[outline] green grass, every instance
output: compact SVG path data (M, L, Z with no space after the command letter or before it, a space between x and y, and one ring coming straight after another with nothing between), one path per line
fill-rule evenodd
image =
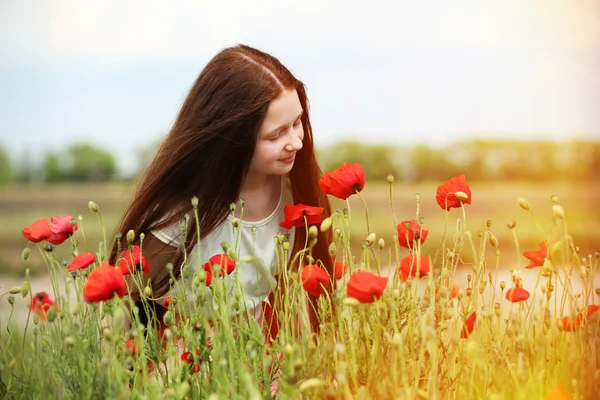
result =
M467 227L475 235L486 228L486 220L492 220L492 232L499 240L501 251L514 253L515 247L511 232L506 226L509 221L515 221L521 249L535 248L542 236L529 214L518 207L517 197L521 196L528 200L538 220L543 222L540 226L546 235L551 227L551 195L558 196L560 203L567 211L570 232L584 255L592 253L600 247L600 215L597 208L600 203L600 182L584 183L556 182L545 183L527 182L513 182L491 183L476 182L471 184L473 203L466 206L468 212ZM132 183L95 183L90 184L31 185L12 185L0 187L0 273L21 274L26 266L35 274L46 269L40 257L34 257L25 264L21 259L21 251L28 241L20 234L21 229L38 218L69 214L75 216L82 215L84 219L82 224L88 243L82 243L83 249L96 250L102 238L102 230L96 215L88 210L88 200L94 200L100 207L108 235L112 234L119 219L133 192ZM435 201L435 192L438 183L429 182L409 184L398 182L394 184L394 205L397 221L416 218L415 194L420 192L420 216L424 218L424 227L430 230L430 235L423 248L426 253L432 252L438 247L447 217L450 232L455 230L456 220L462 216L462 211L454 209L446 216ZM371 231L389 241L396 232L389 204L389 187L387 183L373 182L366 185L362 193L368 206ZM359 198L353 195L350 199L351 215L352 246L355 255L359 253L361 243L367 235L364 208ZM54 256L61 260L70 260L69 251L59 248ZM333 211L346 207L346 202L331 198ZM470 261L467 253L464 261Z

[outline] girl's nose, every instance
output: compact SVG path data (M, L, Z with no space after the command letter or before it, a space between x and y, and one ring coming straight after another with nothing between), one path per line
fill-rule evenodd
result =
M290 141L285 147L286 151L292 152L293 151L298 151L302 149L303 145L301 138L294 132L293 132L291 136L291 140Z

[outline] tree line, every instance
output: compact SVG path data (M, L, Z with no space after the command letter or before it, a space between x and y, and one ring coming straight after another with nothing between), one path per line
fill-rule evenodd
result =
M422 144L410 147L397 145L363 143L352 141L345 141L317 149L317 156L323 171L335 170L342 162L362 164L367 180L385 180L390 172L398 179L409 181L441 180L465 172L471 181L480 180L532 180L539 181L562 180L596 180L600 171L600 141L588 141L576 140L568 142L530 141L470 140L439 147ZM60 153L48 152L36 161L21 156L18 160L12 159L6 149L0 147L0 185L12 182L26 183L31 182L77 182L110 181L133 179L150 162L158 147L157 143L136 152L138 169L127 175L120 172L116 157L107 150L90 144L75 143Z

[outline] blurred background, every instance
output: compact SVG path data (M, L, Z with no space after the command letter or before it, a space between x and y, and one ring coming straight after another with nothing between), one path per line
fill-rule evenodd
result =
M390 241L395 230L391 211L388 172L396 176L393 201L397 221L415 218L415 193L421 194L421 215L430 235L425 251L434 252L442 235L446 216L434 201L437 184L465 172L473 193L473 204L467 207L468 228L474 232L483 230L490 219L507 267L525 264L506 224L515 220L521 249L537 249L537 243L551 231L551 195L556 195L566 211L570 231L583 257L600 248L600 5L597 0L370 1L227 1L160 2L156 1L90 2L1 0L0 5L0 280L23 276L24 267L41 274L46 268L36 249L26 263L19 258L27 242L19 231L38 218L56 215L83 215L84 249L96 250L103 234L98 219L87 207L89 199L99 203L108 235L114 234L115 224L130 198L138 175L150 161L173 122L190 86L206 63L222 48L243 42L277 56L307 86L319 159L324 170L333 170L343 162L361 162L368 180L363 193L370 211L371 230ZM355 198L350 200L356 249L367 234L362 204ZM538 222L516 205L519 195L529 199ZM451 231L462 211L452 210L449 217ZM70 260L68 249L57 250L58 259ZM334 209L346 205L333 201Z

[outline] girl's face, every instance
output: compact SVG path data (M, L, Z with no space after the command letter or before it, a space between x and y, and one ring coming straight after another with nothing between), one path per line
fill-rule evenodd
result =
M295 159L295 154L302 148L304 135L303 126L300 119L303 114L303 110L298 97L297 90L284 90L281 95L270 103L264 120L260 128L254 153L249 172L268 175L284 175L292 169Z

